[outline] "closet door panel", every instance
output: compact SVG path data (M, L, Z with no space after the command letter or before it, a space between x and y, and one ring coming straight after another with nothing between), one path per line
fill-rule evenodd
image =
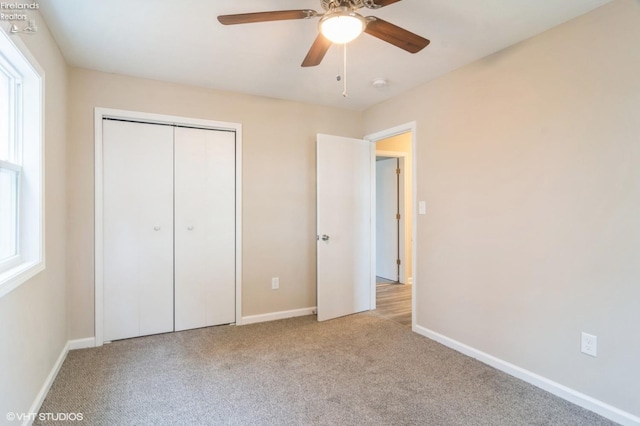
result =
M173 331L173 128L166 126L106 120L103 122L104 206L104 325L106 341Z
M235 322L235 133L231 132L177 127L175 131L175 328L181 330Z

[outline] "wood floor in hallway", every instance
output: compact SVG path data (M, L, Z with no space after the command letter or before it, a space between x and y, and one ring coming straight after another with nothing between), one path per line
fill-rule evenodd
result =
M400 323L406 326L411 327L412 314L411 309L412 305L411 301L412 291L412 286L408 284L395 284L384 283L376 285L376 313L384 317Z

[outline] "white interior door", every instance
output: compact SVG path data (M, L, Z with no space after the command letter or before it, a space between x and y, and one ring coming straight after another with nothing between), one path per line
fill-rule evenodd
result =
M373 151L372 143L362 140L318 134L317 139L317 231L318 235L317 248L317 316L319 321L326 320L363 311L370 309L372 280L371 249L371 210L372 196L371 167Z
M376 161L376 275L388 280L397 281L399 269L397 262L399 258L399 242L398 227L399 223L397 218L398 210L398 158L388 158Z
M173 317L173 128L168 126L105 120L103 124L104 204L104 339L107 341L172 331L174 326Z
M175 131L175 331L235 322L235 132L177 127Z

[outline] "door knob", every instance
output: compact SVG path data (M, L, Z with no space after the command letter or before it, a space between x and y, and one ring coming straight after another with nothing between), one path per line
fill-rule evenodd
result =
M328 235L324 234L323 234L321 238L322 238L322 241L329 241L330 237Z

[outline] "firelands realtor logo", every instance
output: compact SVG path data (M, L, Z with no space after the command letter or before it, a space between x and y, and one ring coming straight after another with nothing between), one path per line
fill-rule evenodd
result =
M0 2L0 20L17 21L27 21L29 18L25 12L31 10L39 10L39 3L16 3Z
M9 31L12 35L21 32L30 33L34 33L38 30L34 19L30 19L28 15L29 11L39 10L39 4L34 2L32 3L28 3L0 2L0 20L5 21L13 21ZM21 21L27 24L19 24Z

